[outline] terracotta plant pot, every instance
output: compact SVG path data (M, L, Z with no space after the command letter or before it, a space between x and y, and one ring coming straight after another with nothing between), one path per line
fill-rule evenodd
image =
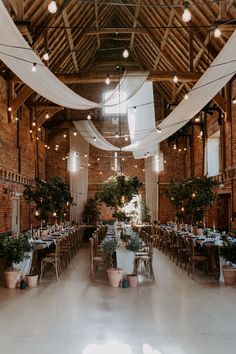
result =
M129 287L137 287L138 283L138 276L134 274L128 274L127 277L128 277Z
M4 271L4 279L5 287L8 288L12 289L17 288L20 282L20 272L18 271Z
M34 275L27 275L27 283L30 288L33 288L37 286L38 278L38 274Z
M224 281L225 285L236 285L236 268L233 268L229 266L223 266L222 271L223 271Z
M109 281L109 285L112 287L119 287L120 283L120 282L122 278L123 269L119 268L110 268L107 270Z

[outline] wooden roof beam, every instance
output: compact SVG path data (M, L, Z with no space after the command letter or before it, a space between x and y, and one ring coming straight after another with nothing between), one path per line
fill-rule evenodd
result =
M124 34L131 33L143 34L145 35L147 34L147 30L144 28L122 28L118 27L116 28L111 28L93 29L88 29L84 30L83 35L87 36L96 35L106 34L117 33L126 33Z
M140 12L140 8L141 0L138 0L137 5L135 9L135 13L134 17L135 17L133 25L133 28L136 28L137 26L137 20ZM131 35L130 46L131 52L134 44L134 42L136 32L133 32Z
M14 98L12 108L12 113L15 114L19 108L23 105L26 100L31 96L34 91L29 86L25 85L16 98Z
M95 20L97 30L99 28L98 15L98 5L97 0L95 0L94 4ZM96 36L97 38L97 45L98 49L100 48L101 44L100 38L98 33Z
M89 73L67 74L60 74L56 75L58 79L60 79L63 83L68 84L77 84L96 83L105 82L105 74L100 72L87 72ZM172 81L175 74L176 74L180 82L196 82L201 77L202 73L196 72L190 72L160 71L156 71L150 73L147 80L152 81ZM119 79L119 73L111 73L109 77L112 82L117 82ZM11 80L17 83L22 82L18 77L14 75Z
M37 126L39 127L43 125L47 120L48 119L44 116L46 116L47 112L45 109L44 111L39 114L36 118ZM60 111L64 109L65 108L61 107L57 106L59 107L55 107L55 110L50 112L50 118L55 114Z

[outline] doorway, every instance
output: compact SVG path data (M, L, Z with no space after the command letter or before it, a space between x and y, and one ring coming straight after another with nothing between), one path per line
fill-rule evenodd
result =
M20 197L12 197L12 234L15 234L20 232Z
M230 222L229 218L230 212L229 214L230 209L231 195L228 193L224 194L219 194L217 200L217 229L220 231L224 231L228 232L230 228Z

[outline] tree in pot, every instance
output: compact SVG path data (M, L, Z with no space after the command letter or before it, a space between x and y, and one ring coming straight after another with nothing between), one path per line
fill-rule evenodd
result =
M9 237L5 238L0 241L0 258L3 258L5 260L6 268L5 273L4 271L5 284L7 288L16 288L20 280L20 272L14 268L14 264L18 264L26 258L30 257L26 254L32 250L32 244L29 239L29 235L26 233L15 237Z
M130 237L130 238L128 241L126 246L127 250L134 252L134 253L139 251L143 244L142 240L139 237L135 236L134 237ZM130 288L131 287L136 287L138 283L138 277L136 273L132 273L127 275Z
M123 269L119 268L114 268L113 265L113 255L117 248L118 244L117 240L113 239L106 238L102 241L101 246L102 250L108 255L109 259L109 267L107 271L108 273L109 282L110 286L115 287L119 287L120 282L122 278L122 275Z
M36 186L37 187L27 186L24 192L24 197L27 202L33 202L35 205L35 215L37 219L48 221L52 217L62 220L66 214L68 207L73 204L73 199L71 195L67 184L66 184L60 177L56 176L51 178L47 181L38 180Z
M84 207L82 214L82 219L84 223L89 224L97 224L95 223L99 220L100 212L98 208L98 200L97 200L94 198L89 198L87 201L87 202Z
M220 248L220 254L224 259L226 261L230 264L224 265L222 269L224 277L224 281L226 285L235 285L236 283L236 266L235 268L236 260L236 243L231 241L227 239L227 240L224 241L223 245L224 246Z

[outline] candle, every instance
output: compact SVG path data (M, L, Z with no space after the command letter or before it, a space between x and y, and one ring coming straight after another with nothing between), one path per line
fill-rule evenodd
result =
M42 218L41 220L41 230L42 228Z

